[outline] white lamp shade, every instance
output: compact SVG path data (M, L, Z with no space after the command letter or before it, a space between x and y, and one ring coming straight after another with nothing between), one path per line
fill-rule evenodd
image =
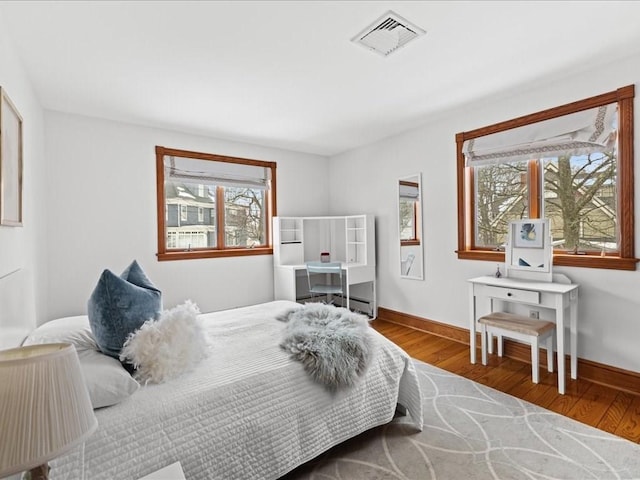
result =
M95 431L98 425L83 378L76 350L72 345L59 343L36 345L0 351L0 478L39 466L75 447Z

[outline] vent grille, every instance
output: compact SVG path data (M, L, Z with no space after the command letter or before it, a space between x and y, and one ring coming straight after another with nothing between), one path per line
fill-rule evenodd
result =
M354 37L351 41L358 44L383 56L387 56L412 40L424 34L424 30L409 22L392 11L389 11Z

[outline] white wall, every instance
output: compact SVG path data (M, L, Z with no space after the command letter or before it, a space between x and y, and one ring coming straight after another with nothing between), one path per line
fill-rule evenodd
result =
M50 281L48 318L86 313L86 303L102 271L107 268L118 274L135 258L162 292L164 307L168 308L191 298L205 312L273 300L273 260L271 255L157 262L155 145L168 147L277 162L277 210L279 215L326 215L328 210L328 160L323 157L225 141L79 116L47 111L45 115L47 160L49 167L47 182L48 241Z
M5 90L23 118L23 145L24 177L23 200L23 227L0 226L0 278L19 268L18 272L0 280L0 327L3 331L0 335L7 334L7 328L29 328L36 325L37 319L42 317L46 309L45 296L47 277L45 259L46 236L43 222L45 198L44 191L46 166L44 158L43 135L43 113L26 74L4 27L4 19L0 17L0 85ZM0 338L0 344L6 339Z
M637 82L640 78L640 57L633 57L567 78L542 83L469 105L463 110L447 112L420 127L377 143L331 158L330 189L331 211L337 213L370 213L376 215L376 229L379 306L468 329L467 278L495 272L496 264L490 262L458 260L455 251L457 247L456 147L455 134L603 93ZM564 267L553 269L580 284L579 339L579 357L640 373L640 273L636 272ZM423 208L425 281L399 279L399 248L396 205L397 178L416 173L423 173ZM640 131L640 122L635 121L636 220L640 211ZM640 254L640 221L635 220L636 255ZM640 118L640 91L636 92L635 108L636 118ZM542 312L541 316L548 316L549 312Z

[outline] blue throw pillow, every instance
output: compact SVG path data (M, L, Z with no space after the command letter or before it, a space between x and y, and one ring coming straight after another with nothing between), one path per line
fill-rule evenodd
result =
M90 325L97 343L102 352L115 358L119 358L120 351L129 334L140 328L145 321L151 318L158 318L162 310L161 293L152 283L145 274L135 259L119 277L109 270L104 270L88 302L88 314Z

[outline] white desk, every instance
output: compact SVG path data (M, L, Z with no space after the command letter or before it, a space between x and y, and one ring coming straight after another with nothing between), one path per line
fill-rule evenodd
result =
M285 300L298 301L299 296L298 291L297 279L304 278L305 289L307 284L306 275L306 264L298 265L284 265L274 266L274 295L276 300ZM363 283L372 283L372 297L371 299L372 315L374 319L377 315L376 289L375 280L375 266L369 266L361 264L343 262L342 266L344 273L347 299L346 308L350 308L350 286Z
M547 308L555 310L555 317L557 342L558 372L558 389L560 394L565 394L565 326L570 325L571 379L577 379L577 335L578 285L552 282L542 282L525 280L514 278L498 278L491 276L476 277L469 280L470 330L470 349L471 363L476 364L476 341L477 319L486 313L478 315L478 301L489 301L489 314L493 309L493 300L498 300ZM566 309L569 311L569 321L567 321Z

